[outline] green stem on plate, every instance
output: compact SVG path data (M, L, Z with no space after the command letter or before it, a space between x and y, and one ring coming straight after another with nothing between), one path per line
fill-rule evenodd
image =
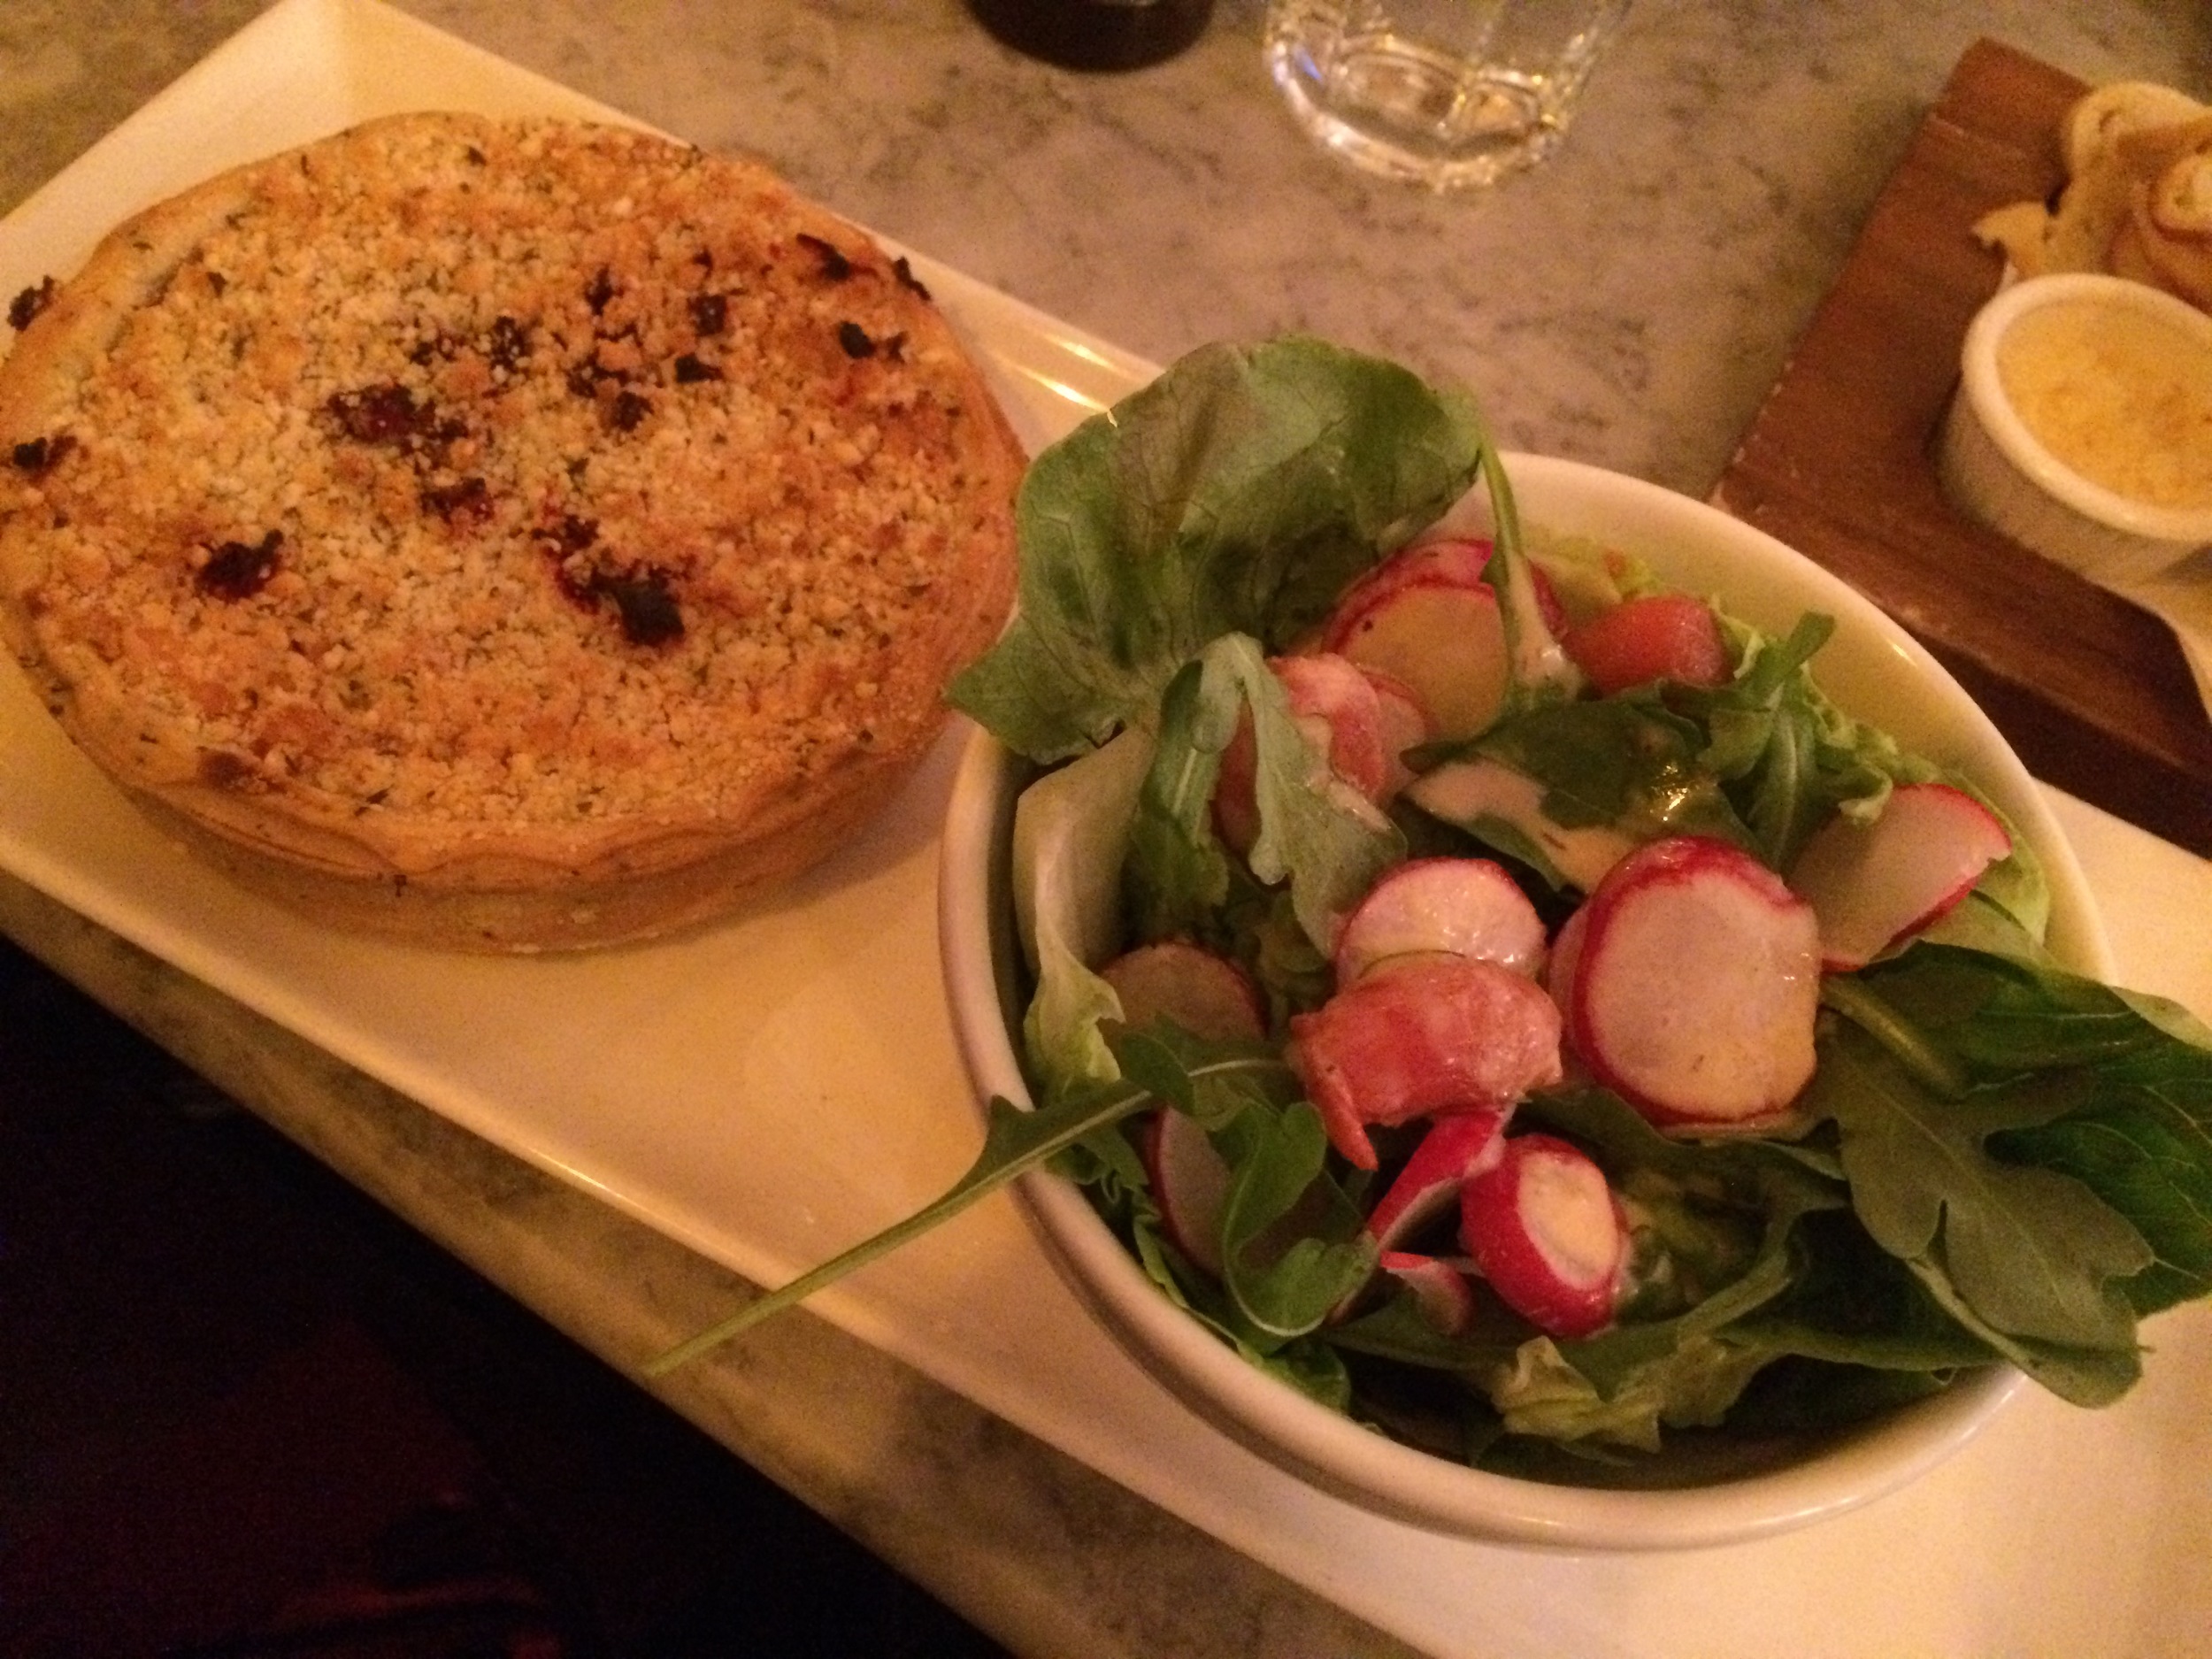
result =
M804 1300L841 1278L897 1249L1094 1132L1135 1112L1156 1098L1142 1087L1125 1084L1098 1096L1083 1096L1045 1110L1026 1112L995 1096L983 1148L967 1172L950 1189L921 1210L747 1305L742 1310L648 1362L642 1370L649 1378L665 1375Z

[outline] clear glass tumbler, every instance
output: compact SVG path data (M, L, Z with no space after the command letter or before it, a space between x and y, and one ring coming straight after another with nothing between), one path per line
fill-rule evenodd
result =
M1365 170L1440 189L1485 184L1544 158L1561 142L1585 81L1603 44L1628 11L1629 0L1269 0L1264 60L1298 122L1319 142Z

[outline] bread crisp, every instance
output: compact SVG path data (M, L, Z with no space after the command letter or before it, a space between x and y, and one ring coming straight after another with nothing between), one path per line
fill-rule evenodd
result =
M224 174L114 231L73 281L17 300L17 343L0 372L0 626L70 736L152 814L236 875L330 920L440 944L514 951L641 938L718 913L815 862L872 813L941 727L943 682L994 639L1011 604L1019 444L950 329L905 265L757 166L611 126L429 114L391 118Z
M2058 132L2067 179L2054 200L2010 203L1986 212L1972 227L1978 241L2001 251L2022 276L2099 271L2163 289L2201 309L2212 310L2212 110L2183 92L2154 83L2130 81L2097 87L2070 105Z

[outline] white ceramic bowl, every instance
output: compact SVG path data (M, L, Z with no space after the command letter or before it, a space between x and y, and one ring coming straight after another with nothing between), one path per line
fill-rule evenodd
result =
M1443 1532L1584 1548L1643 1549L1707 1546L1781 1532L1858 1505L1908 1482L1964 1444L2024 1383L2015 1371L1997 1367L1932 1398L1843 1434L1812 1442L1740 1445L1730 1468L1662 1457L1653 1470L1668 1489L1619 1490L1550 1485L1476 1471L1384 1439L1254 1370L1159 1293L1073 1185L1042 1174L1025 1179L1023 1194L1060 1268L1141 1363L1194 1409L1263 1456L1368 1509ZM1834 615L1839 626L1814 664L1820 680L1847 710L1881 724L1911 749L1973 776L2033 844L2048 870L2055 904L2050 944L2071 965L2108 979L2111 961L2078 865L2039 792L1990 722L1927 654L1854 590L1773 539L1700 503L1641 481L1566 461L1514 456L1508 462L1525 518L1557 532L1594 535L1640 555L1676 586L1723 598L1733 612L1780 634L1809 609ZM1008 870L1014 797L1031 769L986 735L971 744L956 783L943 842L940 896L941 950L957 1038L979 1094L1029 1102L1016 1049L1021 1014Z
M2010 330L2040 308L2061 303L2135 311L2154 319L2198 342L2212 380L2212 316L2146 284L2098 273L2068 273L2033 278L2008 285L1977 314L1962 343L1961 380L1947 416L1937 461L1943 487L1955 505L2022 545L2104 585L2121 587L2156 576L2212 544L2212 509L2156 505L2120 494L2080 474L2044 445L2008 396L1999 369L1999 349Z

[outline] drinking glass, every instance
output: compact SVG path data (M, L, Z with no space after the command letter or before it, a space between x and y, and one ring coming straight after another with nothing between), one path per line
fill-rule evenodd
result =
M1375 173L1440 189L1483 184L1540 161L1558 146L1599 50L1628 10L1629 0L1269 0L1264 58L1296 120L1314 138L1353 164Z

